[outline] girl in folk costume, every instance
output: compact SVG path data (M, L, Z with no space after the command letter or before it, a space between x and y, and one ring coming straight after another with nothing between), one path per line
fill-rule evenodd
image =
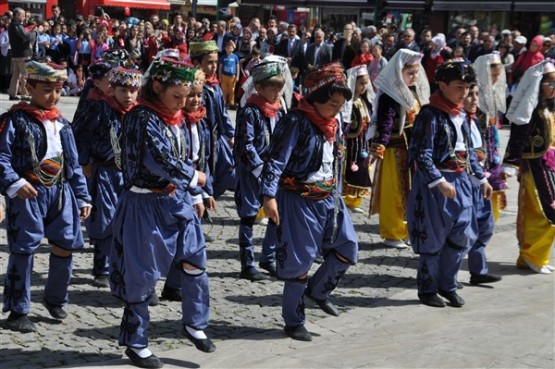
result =
M208 120L211 124L212 138L212 145L210 165L210 170L213 181L214 196L216 199L220 196L227 190L233 190L235 186L235 165L232 150L234 142L235 129L226 110L223 93L217 78L218 54L219 49L215 41L204 41L200 42L191 42L189 51L190 56L195 66L203 70L206 76L206 82L204 86L203 105L206 107Z
M235 201L240 219L239 236L241 267L240 277L254 281L267 279L266 275L258 271L254 264L253 226L261 206L259 195L262 168L268 157L272 134L287 105L282 105L280 100L282 91L286 90L287 101L291 101L293 86L293 81L290 74L286 59L278 56L269 56L251 70L251 75L244 85L245 95L246 100L243 108L238 111L236 123L236 132L234 152L238 175L235 191ZM267 270L272 276L276 276L275 257L275 234L276 224L270 219L262 246L262 253L259 264L261 268Z
M371 214L379 213L380 236L384 239L383 244L390 247L403 248L407 247L405 241L408 237L406 218L406 202L411 183L411 175L407 163L407 151L415 118L419 112L421 105L428 103L430 88L424 70L420 63L422 54L406 49L400 49L393 57L377 78L375 84L378 89L373 121L376 125L376 133L372 141L370 149L372 160L379 159L376 166L373 191L371 203Z
M121 127L124 115L136 104L137 95L141 84L142 76L139 72L118 67L113 69L108 73L110 86L108 94L101 102L95 111L96 115L91 117L85 124L77 124L72 126L74 134L78 143L79 162L86 168L85 172L90 173L89 182L89 188L93 201L93 207L90 218L86 221L87 233L94 247L94 262L93 266L94 284L98 287L108 287L109 263L108 259L112 242L112 220L119 197L123 191L123 176L121 170L121 163L119 138L121 134Z
M485 248L493 236L494 226L494 212L492 208L493 199L485 199L482 195L480 182L476 181L473 185L472 193L473 197L473 207L474 213L472 226L477 237L476 241L471 246L468 252L468 266L470 274L470 283L474 285L486 283L493 283L501 280L501 277L490 274L486 261ZM497 147L496 143L491 141L494 137L488 135L487 126L481 128L481 120L477 117L479 102L479 88L477 83L472 83L468 94L464 101L464 109L467 115L470 129L470 134L473 147L481 166L486 170L492 161L488 154L497 155ZM501 174L499 170L497 173L486 173L489 183L505 183L500 179L492 179L495 175L499 176ZM496 165L500 165L499 159Z
M506 200L505 191L507 188L506 179L502 169L502 159L498 149L500 145L499 139L498 126L500 122L500 114L504 114L506 110L506 93L507 85L505 72L498 52L494 52L490 54L481 56L476 59L474 66L479 83L479 94L478 109L475 115L479 122L481 133L483 146L483 150L478 150L479 159L484 159L483 164L484 168L487 173L488 181L493 188L494 192L491 200L494 219L496 222L499 217L500 211L504 209L506 205ZM485 158L480 155L483 151Z
M305 79L306 95L300 102L298 108L283 117L276 126L269 149L269 160L264 166L261 176L261 194L264 198L264 211L278 225L276 253L278 278L284 281L282 313L285 323L285 334L296 340L310 341L312 337L305 327L304 297L311 299L328 314L336 316L340 313L329 300L329 296L349 267L357 262L358 245L354 228L344 203L336 187L342 164L342 149L339 144L340 133L336 117L345 101L353 96L347 85L343 68L338 63L325 66L308 74ZM320 249L325 259L312 277L308 277L309 271Z
M465 62L448 61L440 66L435 74L438 90L430 97L430 104L422 108L416 120L409 152L409 163L415 170L408 201L407 218L411 243L414 252L419 255L417 274L418 297L423 304L434 307L445 307L445 303L437 294L447 299L452 307L462 307L465 302L457 293L457 274L467 250L476 240L473 227L473 181L480 181L483 198L489 199L492 190L478 161L473 148L467 116L463 109L463 104L472 83L476 83L475 74L471 66Z
M80 222L88 217L91 205L85 179L79 165L73 136L69 123L56 108L61 96L62 86L67 79L67 73L63 67L30 61L26 63L27 89L31 95L31 103L21 102L0 117L0 191L6 196L7 230L10 254L7 263L3 295L4 301L3 312L10 312L3 328L25 333L36 331L35 324L28 318L31 302L31 279L34 255L45 236L51 246L48 275L44 289L43 302L51 316L59 321L68 316L63 307L68 301L68 286L71 278L73 266L72 251L84 248Z
M511 133L504 160L507 172L513 174L518 170L520 186L519 190L517 224L517 235L519 242L520 253L517 262L518 267L532 269L535 273L550 274L554 269L549 263L555 237L555 65L550 61L543 61L527 70L520 82L507 113L507 118L512 122Z
M347 76L348 84L353 92L353 99L346 104L350 109L350 124L347 125L348 129L345 133L346 139L346 155L343 194L345 205L354 212L360 213L364 212L361 208L363 198L368 196L371 189L369 147L369 140L373 135L375 128L371 123L372 106L375 96L366 66L358 66L347 70Z
M200 222L193 207L189 191L206 184L206 174L194 169L190 156L189 134L183 117L182 110L198 71L187 64L168 58L162 58L153 62L145 74L139 104L126 114L122 135L122 167L125 190L120 198L113 221L113 238L110 285L113 294L125 303L119 339L119 344L127 347L126 354L134 364L140 367L159 368L164 364L148 349L148 328L149 324L148 299L154 292L157 281L168 274L170 268L179 268L181 277L182 305L182 318L184 333L201 351L213 352L216 348L203 331L208 326L209 310L209 295L206 250Z

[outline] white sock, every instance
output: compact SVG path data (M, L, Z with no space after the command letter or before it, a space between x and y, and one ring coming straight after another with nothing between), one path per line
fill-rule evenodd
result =
M205 333L201 330L196 330L186 325L187 326L185 326L188 333L192 336L197 339L207 339L207 337Z
M131 351L132 349L138 356L142 358L146 358L154 354L147 348L141 348L143 349L135 348L131 347Z

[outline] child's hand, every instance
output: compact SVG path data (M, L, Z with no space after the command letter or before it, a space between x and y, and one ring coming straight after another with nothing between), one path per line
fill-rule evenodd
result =
M205 211L205 206L202 202L194 205L194 207L198 217L201 218Z
M80 209L80 219L83 220L87 219L89 217L91 210L91 206L85 206Z
M440 182L437 186L438 189L444 197L452 199L454 199L456 195L456 190L454 186L453 186L449 183L445 181L444 182Z
M204 187L206 184L206 174L202 172L199 171L198 174L198 180L197 185L201 187Z
M213 196L208 198L204 199L204 204L207 210L211 211L215 211L216 209L216 201Z
M263 206L265 214L273 221L278 225L280 224L279 214L278 209L277 202L275 198L273 198L265 196L264 198L264 202Z
M32 199L37 197L38 193L34 187L29 183L26 183L18 190L17 195L20 199Z
M487 200L491 198L493 191L493 190L492 186L488 183L486 182L481 185L481 191L484 198L485 199Z
M4 206L0 206L0 223L4 221L5 217L5 210Z

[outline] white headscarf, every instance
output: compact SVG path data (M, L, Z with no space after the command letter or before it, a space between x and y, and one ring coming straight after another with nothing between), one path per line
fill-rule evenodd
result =
M505 73L503 68L495 84L492 83L492 79L491 66L494 64L501 64L500 57L498 52L493 52L495 53L479 56L476 60L473 66L476 72L477 79L479 84L479 101L478 106L481 111L491 116L497 116L498 112L506 113L506 92L507 86Z
M506 116L509 121L517 125L529 124L534 110L538 104L540 84L544 74L555 72L555 67L552 62L545 60L529 68L524 74L519 83L507 112Z
M429 102L430 94L430 87L423 67L420 63L423 54L407 49L399 49L380 73L374 83L378 90L375 100L372 119L375 120L379 105L379 101L381 94L386 94L400 104L401 108L400 116L401 124L401 131L404 127L406 115L406 111L411 109L414 105L414 97L412 92L403 80L403 67L407 64L419 64L419 74L418 79L415 85L416 94L421 105L425 105Z
M444 34L443 33L439 33L433 37L432 40L435 46L435 48L430 54L432 58L433 59L437 58L442 50L445 48L446 44L446 38Z
M281 56L275 55L269 55L262 60L260 64L264 63L275 62L282 64L284 71L283 75L285 82L280 99L282 100L282 107L286 110L290 108L292 99L294 83L291 74L290 70L287 63L287 59ZM245 106L248 99L255 91L255 84L252 76L249 76L242 86L244 93L241 99L240 104L241 106Z
M347 84L350 89L353 93L353 97L343 105L341 112L342 117L344 122L350 123L356 83L358 76L368 75L368 71L366 65L360 65L349 69L346 71L347 79ZM370 102L373 106L374 102L375 94L371 83L369 83L365 96L368 102Z

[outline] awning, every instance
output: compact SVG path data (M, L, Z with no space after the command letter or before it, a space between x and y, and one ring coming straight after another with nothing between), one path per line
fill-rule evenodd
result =
M424 10L426 5L426 0L387 0L385 8L387 10Z
M100 0L98 5L117 7L123 7L136 8L149 9L170 10L170 3L166 0Z
M510 11L512 1L501 0L497 1L454 1L448 0L441 1L435 0L433 3L432 10L435 11Z
M8 0L8 3L27 3L42 4L46 4L47 0Z
M555 13L555 0L545 0L543 1L515 1L514 8L514 12L548 12Z

